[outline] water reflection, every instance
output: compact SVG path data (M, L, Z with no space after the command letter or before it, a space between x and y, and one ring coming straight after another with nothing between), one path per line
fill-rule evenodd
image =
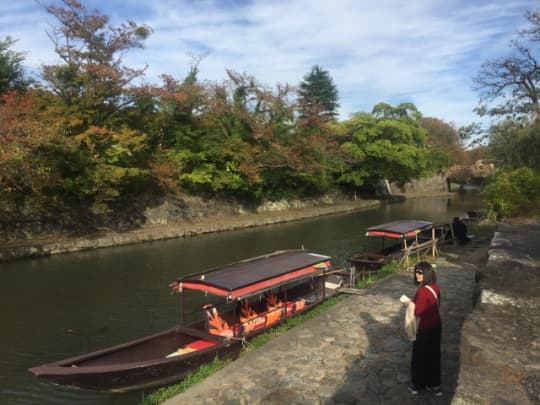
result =
M133 404L141 400L141 392L120 395L87 391L55 386L37 381L26 371L28 367L108 346L167 328L177 323L179 316L179 297L169 295L168 284L178 275L195 272L276 250L304 247L312 251L332 256L335 267L345 265L347 257L366 250L365 229L369 226L398 219L418 219L442 223L454 216L461 216L469 210L477 210L480 205L477 195L459 194L452 198L435 198L410 200L403 203L390 204L360 212L237 231L116 248L1 264L0 305L5 326L0 337L0 397L8 404L40 404L44 403L65 404L79 403L104 404Z

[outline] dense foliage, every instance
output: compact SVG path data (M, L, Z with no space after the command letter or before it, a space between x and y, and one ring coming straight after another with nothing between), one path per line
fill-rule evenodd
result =
M491 213L497 218L520 215L533 215L538 213L540 208L540 86L540 16L538 12L529 11L524 15L529 25L518 33L517 38L510 43L511 53L506 57L485 62L475 79L481 98L480 113L504 119L491 126L489 136L489 153L500 170L485 188L484 196Z
M540 212L540 175L531 169L526 167L522 167L518 169L508 170L498 172L483 191L489 209L491 214L498 218L517 216L531 216Z
M25 74L23 66L24 56L22 53L10 50L16 41L8 36L2 41L0 41L0 94L9 90L20 89L25 87L29 84Z
M336 132L340 134L343 140L341 147L347 158L347 166L340 174L338 182L354 187L358 187L374 183L381 179L403 182L415 177L420 177L428 167L428 153L424 147L426 135L426 131L420 126L420 115L415 106L408 103L393 107L383 102L375 106L372 113L357 113L350 119L335 126Z
M430 117L422 117L420 124L427 132L427 136L426 145L433 155L436 167L441 170L446 167L456 164L464 164L469 154L464 151L458 132L453 126L439 119Z
M145 69L125 66L122 57L131 50L143 47L144 41L152 32L152 28L129 21L119 26L110 26L108 17L86 9L78 0L62 0L61 5L44 5L57 24L48 35L59 58L58 64L43 66L41 81L32 84L13 79L0 91L0 207L21 206L46 215L54 214L56 210L72 210L80 218L109 214L142 193L185 193L259 201L263 199L300 198L341 190L352 191L383 179L402 181L441 169L450 159L441 159L442 148L426 148L426 131L421 124L421 114L412 103L395 106L379 103L371 113L359 113L344 122L337 122L338 93L329 73L318 65L314 67L297 89L282 84L270 89L248 75L226 70L227 79L219 83L198 80L198 58L182 80L163 74L161 84L141 85ZM7 66L11 77L22 78L22 55L10 51L13 41L9 39L0 44L0 62Z

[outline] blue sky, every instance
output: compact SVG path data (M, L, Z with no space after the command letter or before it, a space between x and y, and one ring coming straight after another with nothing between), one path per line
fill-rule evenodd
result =
M525 23L524 12L528 9L540 9L539 1L523 0L376 0L161 0L153 1L125 0L83 0L89 9L96 9L110 17L113 25L129 20L149 25L154 31L142 50L134 50L125 55L124 62L131 67L148 66L146 78L147 82L157 82L159 74L166 73L178 78L184 78L192 61L191 55L209 53L200 64L199 79L221 82L226 79L225 68L254 76L259 82L273 88L277 83L297 85L314 64L318 64L328 71L337 85L340 97L340 119L346 119L351 113L371 110L376 103L385 102L395 105L401 102L413 102L424 115L439 118L457 125L466 125L480 119L472 112L478 101L478 94L472 90L472 78L485 60L509 54L508 42ZM40 65L57 61L52 44L46 33L55 22L35 0L2 0L0 4L0 39L8 35L18 40L14 50L26 52L26 66L38 72Z

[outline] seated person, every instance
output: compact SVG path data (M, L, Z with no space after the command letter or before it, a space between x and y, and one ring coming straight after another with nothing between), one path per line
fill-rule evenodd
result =
M456 239L460 245L463 245L470 241L470 239L467 235L467 227L458 217L454 217L453 219L452 226L454 234L454 235Z

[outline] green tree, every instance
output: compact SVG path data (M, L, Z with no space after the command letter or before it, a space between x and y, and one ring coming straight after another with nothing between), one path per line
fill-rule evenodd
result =
M489 182L482 192L484 198L491 215L494 215L496 219L513 216L530 215L534 215L538 213L540 209L540 176L538 172L526 167L519 168L507 171L499 171Z
M301 116L306 119L319 119L325 122L334 120L338 113L337 110L339 108L338 97L338 91L328 71L317 65L315 65L310 72L304 76L303 80L299 85L298 96L299 94L299 107Z
M16 52L11 49L16 42L15 40L8 36L2 41L0 41L0 95L10 90L17 90L26 88L30 81L25 76L24 67L23 69L24 54L20 52Z
M428 162L424 145L426 137L426 130L421 127L419 120L421 116L415 106L409 103L404 104L394 107L384 103L380 103L373 108L373 114L365 113L357 113L348 120L340 124L339 134L346 140L342 143L342 148L349 155L348 166L339 179L342 184L354 187L360 187L366 185L371 185L382 179L393 181L404 182L413 178L420 177L428 167Z
M526 123L508 120L500 123L492 127L489 148L491 156L496 160L497 166L504 169L513 170L522 167L526 167L534 170L540 173L540 122Z

